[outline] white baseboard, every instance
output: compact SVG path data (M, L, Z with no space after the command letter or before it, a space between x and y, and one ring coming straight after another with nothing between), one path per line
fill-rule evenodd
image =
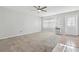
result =
M32 32L30 33L25 33L13 35L10 36L0 37L0 40L3 39L14 37L24 35L33 34L31 33L35 33L37 32Z

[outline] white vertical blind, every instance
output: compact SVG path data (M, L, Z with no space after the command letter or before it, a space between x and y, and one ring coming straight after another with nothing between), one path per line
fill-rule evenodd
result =
M76 21L75 17L70 17L67 22L67 25L70 26L75 26L76 25Z
M66 17L65 22L65 33L71 35L78 35L78 25L77 20L78 22L78 16L76 15L70 15Z
M56 24L56 20L51 19L49 20L43 20L43 29L45 29L49 31L50 30L54 31L52 30L55 28Z

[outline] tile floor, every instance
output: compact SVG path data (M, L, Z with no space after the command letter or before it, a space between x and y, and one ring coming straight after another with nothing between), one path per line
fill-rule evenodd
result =
M65 35L58 35L59 41L58 39L58 43L54 49L53 52L79 52L79 36L75 36Z

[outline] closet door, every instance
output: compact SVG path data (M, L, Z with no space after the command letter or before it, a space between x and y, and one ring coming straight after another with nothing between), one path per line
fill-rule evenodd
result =
M77 15L68 15L70 16L66 16L65 19L65 34L72 35L78 35L78 31L77 22Z

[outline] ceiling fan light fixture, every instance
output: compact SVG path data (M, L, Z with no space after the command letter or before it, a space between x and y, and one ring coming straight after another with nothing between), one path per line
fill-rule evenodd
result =
M38 12L41 12L41 10L38 10Z

